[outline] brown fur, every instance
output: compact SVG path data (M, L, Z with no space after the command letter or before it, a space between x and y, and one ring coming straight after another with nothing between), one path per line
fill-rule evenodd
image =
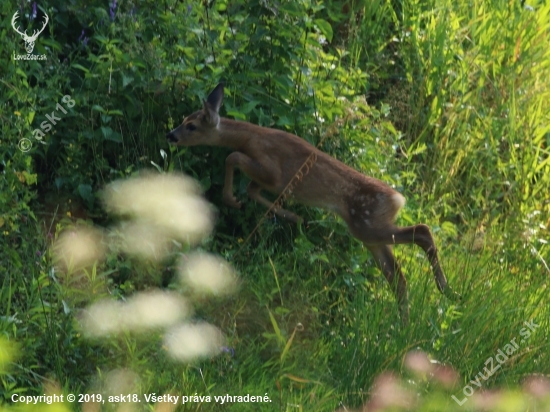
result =
M229 147L234 150L227 158L223 199L230 206L240 208L241 204L233 196L233 173L236 166L251 179L248 189L249 197L269 208L274 204L260 194L262 189L279 196L291 181L296 182L292 188L292 197L300 203L333 211L344 219L353 235L364 243L374 256L376 262L395 291L403 321L408 320L408 306L406 281L392 253L391 246L395 244L414 243L420 246L429 258L439 290L449 297L458 297L447 285L445 276L440 266L436 247L428 226L421 224L403 228L395 227L394 222L398 212L405 202L404 197L386 184L374 178L362 174L324 153L297 136L280 130L262 127L245 122L222 118L218 114L223 96L223 84L219 84L205 101L203 109L184 118L183 123L167 135L167 139L174 144L183 146L204 145ZM275 214L294 223L300 222L300 218L292 212L281 208L275 208ZM309 159L313 159L311 167L298 171ZM296 181L297 172L300 178Z

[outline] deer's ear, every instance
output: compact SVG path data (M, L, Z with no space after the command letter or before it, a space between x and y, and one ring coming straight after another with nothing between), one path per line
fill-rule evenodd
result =
M205 112L207 108L215 112L215 113L219 113L219 110L221 106L224 94L224 83L219 83L215 88L209 95L206 100L204 104Z
M203 112L202 123L205 124L216 127L218 126L220 119L220 117L218 113L212 109L210 107L209 103L206 101L204 101L204 107Z

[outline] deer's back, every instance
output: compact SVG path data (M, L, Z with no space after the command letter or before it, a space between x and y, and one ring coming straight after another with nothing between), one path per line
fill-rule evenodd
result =
M345 218L357 210L369 208L380 215L395 214L404 202L401 195L385 183L375 178L367 176L346 165L333 157L321 151L297 136L279 130L261 128L268 131L261 138L262 145L255 150L264 150L260 155L263 162L268 161L277 166L281 178L277 187L263 187L278 196L293 178L293 187L291 196L297 201L308 206L318 207L336 212Z

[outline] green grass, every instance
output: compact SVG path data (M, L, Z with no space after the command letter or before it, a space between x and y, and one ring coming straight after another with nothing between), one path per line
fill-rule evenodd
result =
M401 246L396 251L409 283L411 307L411 323L403 328L399 319L395 301L384 279L375 268L360 244L344 235L334 235L330 243L321 238L308 240L312 233L324 233L325 229L310 228L297 236L293 245L279 246L279 242L270 241L278 231L289 229L266 222L259 244L245 244L233 262L242 279L241 291L229 298L195 301L195 317L219 326L226 333L228 351L213 359L185 366L174 364L162 349L161 333L143 336L130 334L98 340L86 341L71 324L72 314L63 315L62 292L71 293L63 287L53 284L44 275L27 286L21 278L6 278L3 298L24 301L29 307L26 321L17 313L11 327L22 347L19 361L30 370L14 366L2 377L6 394L22 392L20 388L7 386L18 376L29 376L29 388L35 387L48 377L32 374L32 369L52 369L51 376L67 376L65 392L94 391L92 376L117 368L128 368L139 376L139 384L128 392L211 396L236 395L268 395L273 404L231 404L223 406L205 403L200 407L209 410L333 410L339 404L350 407L368 399L368 391L375 377L388 370L409 377L404 386L420 396L416 410L463 410L450 397L464 398L461 388L486 367L486 360L516 337L518 343L523 322L533 320L540 326L482 387L487 388L513 388L528 375L546 370L548 318L546 279L531 251L515 241L507 241L498 231L490 230L484 235L484 245L474 252L470 238L451 242L438 239L449 282L463 295L463 301L456 306L437 292L427 261L419 249ZM452 367L460 376L454 388L446 388L426 378L413 376L403 365L405 355L411 350L422 350L438 363ZM242 245L236 238L231 249L239 249ZM83 381L70 379L73 373ZM29 355L37 363L29 365ZM197 404L183 409L196 410Z

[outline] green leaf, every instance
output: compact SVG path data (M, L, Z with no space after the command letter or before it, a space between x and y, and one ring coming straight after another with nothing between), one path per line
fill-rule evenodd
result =
M88 139L93 139L94 135L93 131L89 130L86 130L82 132L82 136L83 136Z
M90 185L86 184L80 184L78 187L78 192L82 199L86 201L86 203L91 204L89 205L93 204L94 198L92 191L92 187Z
M443 232L447 235L451 237L455 237L458 235L458 231L456 226L452 223L448 221L446 221L442 223L441 228Z
M16 68L16 73L20 75L26 79L27 78L27 74L22 70L20 68Z
M279 126L287 126L292 124L292 121L286 116L282 116L276 121L276 125Z
M107 43L109 39L106 37L102 35L98 34L93 37L99 41L99 42L103 44Z
M321 32L326 38L329 42L331 42L333 37L333 30L330 24L330 23L323 19L315 19L314 22Z
M24 176L26 184L29 185L36 184L37 182L37 174L28 173L25 169L24 171L23 169L22 174Z
M240 111L232 110L228 110L227 112L227 116L235 118L235 119L246 120L246 116L242 113Z
M126 76L123 72L122 74L122 81L123 87L125 87L129 84L134 80L134 78L130 76Z
M41 38L40 42L43 47L47 47L56 51L61 51L63 47L60 43L50 38L49 39L45 38Z
M322 261L326 263L330 263L328 257L325 255L327 254L313 254L309 256L309 260L311 264L312 263L318 260Z
M89 73L89 70L83 66L79 64L75 64L77 63L73 64L72 63L71 67L84 71L85 73Z
M278 340L280 341L278 342L285 344L286 342L284 338L281 333L280 328L279 328L276 320L273 315L271 311L267 308L272 325Z
M410 147L408 152L407 155L410 156L415 156L420 154L426 151L427 149L427 147L425 143L422 143L417 146L417 147L413 149L412 146Z
M203 191L207 191L211 186L211 180L210 176L205 176L204 178L200 179L200 185Z
M109 115L118 115L123 116L123 112L120 110L110 110L106 113Z
M292 344L294 338L295 336L296 330L295 328L291 336L287 342L281 354L280 361L283 362Z
M109 127L101 126L100 129L104 137L104 138L109 139L109 138L113 132L113 130Z
M109 136L110 137L106 137L107 140L110 140L118 143L122 143L122 136L120 133L113 131L112 132Z
M241 113L246 114L250 113L260 102L255 100L254 100L252 101L251 101L242 106L240 110Z

